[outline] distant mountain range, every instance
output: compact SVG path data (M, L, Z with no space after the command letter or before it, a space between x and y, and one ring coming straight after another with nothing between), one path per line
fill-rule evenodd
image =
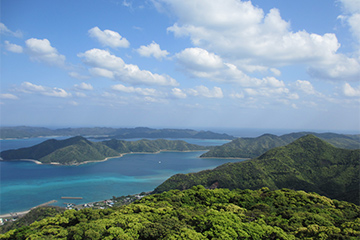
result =
M236 138L235 137L227 134L221 134L208 131L199 131L188 129L155 129L143 127L131 128L107 128L103 127L83 128L64 128L52 130L52 129L40 127L32 127L23 126L19 127L0 127L0 139L15 138L26 138L50 136L95 136L98 138L114 138L118 139L141 138L186 138L209 139L227 139L231 140Z
M304 190L310 192L315 192L328 197L351 202L359 204L359 186L360 182L359 178L360 172L359 166L360 158L360 149L353 150L337 148L313 135L306 135L283 147L278 147L268 151L259 157L254 159L236 163L230 163L222 165L212 170L208 170L195 173L174 175L155 189L155 193L176 189L184 190L200 184L211 189L216 187L234 189L258 189L264 187L275 189L287 188L297 190Z
M230 142L220 146L213 147L207 152L200 156L203 157L213 157L217 158L221 157L236 158L252 158L257 157L269 150L276 147L284 146L292 142L297 139L306 135L311 134L318 137L323 140L339 148L354 149L360 149L360 135L348 135L332 133L324 133L302 132L297 133L293 133L287 134L280 136L269 134L265 134L259 137L255 138L238 138Z
M57 163L65 165L74 165L83 163L87 161L93 161L102 160L109 157L115 157L125 153L140 152L152 153L166 150L177 151L204 150L208 148L206 147L188 143L180 140L163 140L165 139L149 140L144 139L137 141L112 140L100 142L92 142L81 136L78 136L63 140L59 140L51 139L31 147L4 151L0 153L0 157L4 160L11 160L30 159L39 161L42 163Z

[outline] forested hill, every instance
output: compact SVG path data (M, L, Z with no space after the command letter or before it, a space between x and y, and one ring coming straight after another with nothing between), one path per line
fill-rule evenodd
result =
M207 147L186 143L185 141L175 140L163 140L165 139L149 140L144 139L137 141L112 140L101 142L92 142L80 136L62 140L51 139L31 147L4 151L0 153L0 157L4 160L11 160L28 159L37 160L43 163L54 163L54 162L65 165L75 165L87 161L102 160L108 157L113 157L118 156L121 154L135 152L147 152L151 153L166 150L178 151L201 150L205 150Z
M182 191L170 191L165 193L152 195L143 198L132 204L118 208L93 210L89 209L77 210L68 210L61 214L35 222L31 225L10 231L0 236L3 240L24 239L133 239L145 240L154 239L191 239L195 240L216 239L287 239L291 240L300 239L358 239L360 232L360 207L347 202L333 200L316 194L286 189L271 191L265 188L256 191L219 189L209 190L201 186L197 186L188 190Z
M222 165L212 170L208 170L196 173L174 175L156 188L154 192L160 192L167 191L171 189L187 189L197 185L203 185L207 187L216 187L233 189L237 188L244 189L258 189L262 187L267 187L274 189L288 188L298 190L303 190L311 192L316 192L322 195L359 204L359 177L360 171L359 166L360 150L352 150L336 148L330 144L312 135L307 135L285 146L275 148L255 159L245 161L236 163L230 163Z
M111 128L103 127L81 128L68 128L52 129L41 127L32 127L23 126L19 127L0 127L0 139L13 138L28 138L50 136L95 136L99 137L120 139L139 138L186 138L209 139L226 139L231 140L236 138L227 134L222 134L209 131L199 131L188 129L156 129L143 127L131 128Z
M279 136L269 134L265 134L256 138L238 138L232 141L221 146L217 146L212 148L207 152L200 156L203 157L215 157L217 158L221 157L242 158L254 158L259 156L272 148L277 147L284 146L292 142L301 137L311 134L318 137L339 148L356 149L360 149L360 135L348 135L332 133L323 133L301 132L296 133L292 133Z

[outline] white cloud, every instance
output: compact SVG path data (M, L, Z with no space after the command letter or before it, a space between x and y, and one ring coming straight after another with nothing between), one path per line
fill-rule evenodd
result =
M234 93L230 94L230 97L236 99L243 99L245 97L244 93L240 92L242 93Z
M8 51L16 53L22 53L23 51L23 50L22 46L21 46L14 44L10 43L9 41L5 41L5 49Z
M77 72L70 72L68 73L69 75L70 76L77 79L84 80L89 78L91 76L82 75Z
M316 93L315 89L314 88L310 82L305 80L297 80L295 84L296 88L306 93L306 94L310 94L311 95Z
M65 56L59 54L56 48L52 47L48 39L40 39L32 38L27 40L26 39L27 52L29 55L31 60L36 61L43 62L52 65L60 66L64 66L65 62Z
M234 64L239 68L249 71L259 70L263 71L269 68L302 63L311 67L313 73L319 72L317 75L323 78L342 79L341 74L348 71L340 71L343 62L359 61L343 56L339 57L337 53L340 45L335 34L329 33L321 35L314 33L309 33L304 30L295 32L291 30L291 24L282 18L278 9L273 8L266 15L261 8L253 5L251 1L229 0L218 1L196 0L154 0L158 9L165 9L172 12L178 19L174 25L168 28L168 31L179 37L184 36L189 37L194 45L210 52L214 52L226 62ZM351 71L346 74L351 78L356 78L357 71ZM329 73L335 66L339 69L337 73ZM360 24L356 17L354 21L357 30Z
M161 75L152 73L146 70L141 70L138 66L130 64L126 64L121 58L111 54L105 50L96 49L92 49L82 53L78 54L78 56L83 58L83 62L89 66L94 67L89 72L95 75L98 75L133 84L161 85L164 86L177 86L178 84L176 80L167 75Z
M281 71L275 68L271 68L270 71L276 76L281 76Z
M81 90L93 90L93 86L91 84L85 83L84 82L80 84L75 84L74 87Z
M153 41L152 43L146 46L142 46L138 49L136 50L141 56L148 57L152 56L159 60L166 57L169 53L169 52L165 50L161 50L160 46L156 43Z
M352 13L356 13L360 12L360 2L357 0L340 0L340 2L342 2L345 12Z
M127 87L121 84L117 84L119 85L113 85L111 88L114 90L121 92L130 93L134 93L145 96L159 96L160 94L156 89L146 88L141 88Z
M22 32L18 30L15 32L14 32L7 28L5 24L1 23L0 24L0 33L6 35L12 36L20 38L23 36Z
M223 98L223 94L222 89L218 87L214 87L212 90L202 85L200 86L198 86L192 89L188 89L186 90L189 95L204 97L209 98Z
M108 30L101 31L98 27L94 27L88 31L89 35L94 38L98 40L103 46L108 46L112 48L116 48L120 47L124 48L128 48L130 44L128 40L124 38L118 33L114 31Z
M40 85L36 85L29 82L23 82L20 87L20 88L17 89L18 91L26 93L36 93L47 96L64 98L69 97L71 97L71 94L66 92L64 89L53 87L55 88L45 87Z
M6 93L2 94L0 94L0 99L4 99L17 100L18 98L18 97L12 94Z
M114 72L111 71L106 69L100 68L92 68L90 69L89 70L90 74L94 75L95 76L105 77L108 78L113 79L114 77Z
M272 89L268 88L260 88L258 89L248 88L244 91L250 96L259 96L268 97L270 98L275 96L284 95L288 97L286 98L293 99L297 99L299 98L297 94L291 94L288 88L276 88Z
M304 31L292 32L290 29L290 24L282 19L278 9L271 9L269 13L265 15L262 9L252 5L250 1L229 0L219 1L193 0L159 0L158 2L165 3L178 17L179 21L167 30L178 36L189 36L194 45L216 52L233 59L237 59L240 55L255 61L266 62L274 62L280 64L288 64L292 62L307 61L322 58L336 51L340 46L334 34L326 34L322 36L315 34L310 34Z
M77 92L76 91L75 96L80 97L85 97L88 96L84 93L82 92Z
M242 87L274 87L272 88L285 87L284 82L279 80L274 77L265 77L261 79L252 77L249 76L239 69L233 64L224 62L218 55L209 52L204 49L198 48L188 48L177 54L176 55L178 62L182 67L182 69L194 77L203 78L219 82L227 82L236 84ZM276 73L276 74L280 74L280 70L275 69L270 70Z
M337 80L356 81L360 79L360 62L354 58L349 58L346 56L341 54L337 54L331 56L324 62L316 64L315 66L308 69L308 73L315 78L333 80Z
M187 94L180 89L178 88L173 88L172 91L172 95L177 98L186 98L187 96Z
M195 72L196 72L209 71L207 70L213 71L222 68L224 66L221 58L213 53L210 53L204 49L198 48L187 48L181 52L176 54L176 57L179 62L188 69L190 69Z
M344 15L341 15L337 18L339 18L347 23L350 29L350 31L356 40L357 42L356 46L358 55L360 58L360 1L356 0L338 0L342 3Z
M350 84L346 83L345 83L343 87L343 93L345 96L352 97L360 97L360 86L356 88L352 87Z

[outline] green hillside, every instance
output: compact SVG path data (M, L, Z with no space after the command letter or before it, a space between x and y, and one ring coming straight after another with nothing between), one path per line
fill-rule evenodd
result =
M43 163L50 163L55 162L66 165L72 165L81 163L87 161L102 160L108 157L114 157L124 153L141 152L149 152L149 153L167 150L176 151L203 150L208 148L178 140L174 141L161 139L155 140L124 141L120 140L112 140L101 142L92 142L82 137L79 136L63 140L56 140L52 139L31 147L4 151L0 153L1 158L5 160L9 160L30 159L37 160Z
M155 192L161 192L173 189L187 189L197 185L203 185L207 187L219 187L233 189L258 189L262 187L267 187L274 189L288 188L298 190L303 190L311 192L316 192L331 198L348 201L359 204L359 179L360 171L359 166L360 150L352 150L336 148L330 144L312 135L307 135L286 146L275 148L255 159L245 161L236 163L230 163L222 165L212 170L208 170L196 173L174 175L155 189Z
M185 191L174 190L160 194L151 195L129 205L118 208L97 210L85 209L79 211L69 210L54 217L47 218L33 223L29 226L10 231L0 236L2 240L27 239L129 239L147 239L191 239L195 240L214 239L333 239L358 239L360 232L360 207L347 202L332 200L314 193L285 189L273 191L265 188L256 191L248 190L234 190L222 189L208 190L201 186L197 186Z
M254 158L259 156L269 150L276 147L284 146L294 141L299 138L310 134L314 135L338 148L355 149L360 149L360 135L349 135L330 133L320 133L300 132L297 133L292 133L279 136L269 134L265 134L259 137L255 138L238 138L232 141L221 146L217 146L212 148L207 152L200 156L203 157L214 157L218 158L220 157L241 158Z
M205 150L209 148L200 146L199 145L191 144L181 140L166 140L162 139L152 140L143 139L138 141L128 141L118 140L112 139L114 140L104 141L101 143L115 150L120 153L141 152L157 152L163 150L184 151L201 150Z

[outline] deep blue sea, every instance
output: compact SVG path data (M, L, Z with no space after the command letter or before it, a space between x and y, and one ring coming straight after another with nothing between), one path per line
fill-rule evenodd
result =
M64 206L64 202L69 202L69 200L61 200L61 196L83 197L83 200L71 200L71 202L78 204L102 200L112 198L112 196L119 196L140 193L144 191L151 191L171 176L178 173L184 173L195 172L206 169L211 169L227 162L233 162L242 161L239 159L234 160L228 159L202 159L198 157L205 151L199 151L197 152L162 152L158 154L128 154L120 158L116 158L103 162L85 164L76 166L38 165L32 162L0 162L0 214L26 210L43 203L53 200L59 201L54 205ZM32 146L46 140L46 138L33 138L29 139L9 140L0 140L1 150L13 149ZM185 139L187 142L212 146L225 144L228 140L213 140ZM56 138L63 139L66 137Z

